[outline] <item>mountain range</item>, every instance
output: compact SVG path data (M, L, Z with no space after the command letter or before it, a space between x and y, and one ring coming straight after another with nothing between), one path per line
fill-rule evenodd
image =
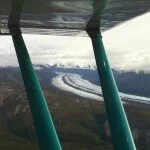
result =
M97 149L113 150L112 142L106 114L104 104L102 101L98 101L76 95L52 86L52 80L56 77L58 72L71 74L75 74L82 77L84 81L88 81L92 84L98 85L99 83L98 75L96 70L87 68L85 69L77 67L70 68L66 68L61 66L39 65L34 65L36 71L49 107L50 112L53 118L56 129L63 147L63 149L68 150L84 149L88 150L92 149L99 150ZM1 143L0 145L3 149L28 150L38 150L38 147L36 135L32 118L21 76L20 69L17 67L2 67L0 70L0 134ZM149 104L139 103L132 101L124 105L138 150L149 150L150 146L149 140L150 124ZM149 74L142 72L142 71L138 73L134 72L130 72L120 71L113 68L113 72L117 81L117 84L124 90L132 94L138 93L138 95L145 96L149 97L149 86L145 83L145 90L139 92L140 87L142 90L144 85L138 86L142 82L148 82ZM132 88L126 85L133 84ZM133 91L129 91L133 88Z

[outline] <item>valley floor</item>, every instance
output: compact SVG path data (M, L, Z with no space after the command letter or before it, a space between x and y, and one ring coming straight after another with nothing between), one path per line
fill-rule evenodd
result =
M67 92L63 92L54 88L50 87L45 87L44 90L48 105L54 121L55 126L64 150L74 150L78 149L85 150L99 150L97 149L113 150L112 142L106 115L103 101L98 101L80 97ZM1 89L0 128L0 136L1 142L0 147L4 150L22 149L31 150L38 150L38 146L37 142L33 123L31 115L26 96L23 89L18 89L2 88L1 86L0 91ZM136 144L139 150L150 150L150 115L149 106L145 104L140 104L133 102L124 105L129 121Z

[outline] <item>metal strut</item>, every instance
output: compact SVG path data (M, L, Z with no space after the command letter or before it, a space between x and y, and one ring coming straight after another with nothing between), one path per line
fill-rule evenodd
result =
M37 134L41 150L61 150L61 148L54 125L47 106L46 101L45 99L41 88L37 77L32 64L28 53L23 39L21 34L13 34L12 37L14 44L16 52L20 67L22 76L24 83L28 99L30 107L35 125L35 127Z
M93 46L96 62L102 89L107 115L111 132L115 150L136 150L136 149L132 135L130 129L126 115L120 98L119 96L117 87L111 70L107 57L103 43L101 34L99 28L97 29L87 29L87 32L91 38Z
M19 27L20 27L19 23L21 15L21 13L23 5L23 0L12 0L12 5L11 12L9 18L9 22L8 26L11 34L12 34L12 37L17 56L21 71L22 76L24 83L27 96L33 119L35 125L35 129L36 131L39 144L41 150L60 150L62 149L55 129L50 113L43 93L37 77L35 72L31 61L25 44Z

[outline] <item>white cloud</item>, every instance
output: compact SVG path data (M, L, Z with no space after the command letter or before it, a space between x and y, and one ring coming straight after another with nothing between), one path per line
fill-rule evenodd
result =
M118 67L121 69L137 69L150 70L150 41L150 29L149 31L150 23L150 12L143 15L135 18L111 29L103 33L103 38L107 53L111 63L111 67ZM29 35L27 34L23 36L29 52L31 56L33 63L53 64L58 63L68 64L68 63L76 65L87 65L89 64L94 65L95 63L90 37L74 37L64 36L66 37L61 36L39 35ZM17 65L17 60L11 37L7 36L0 36L0 66L11 65Z
M104 40L105 46L107 50L108 56L110 59L112 66L121 67L119 68L126 69L133 69L137 70L141 69L150 71L150 68L146 66L150 66L150 56L150 12L135 18L109 30L104 33Z

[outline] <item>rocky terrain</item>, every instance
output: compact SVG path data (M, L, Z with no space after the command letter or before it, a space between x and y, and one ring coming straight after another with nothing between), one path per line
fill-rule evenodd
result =
M42 66L37 69L38 76L48 103L49 108L53 118L56 129L63 147L63 149L67 150L71 149L74 150L79 149L83 150L100 149L111 150L113 149L112 142L106 115L105 110L104 104L102 101L98 101L85 98L57 89L51 86L47 82L51 83L51 78L55 76L55 72L48 68L52 67L46 67ZM8 68L1 68L0 71L0 141L0 148L5 150L9 150L13 149L18 150L22 149L25 150L35 150L39 149L38 146L33 122L30 110L28 104L19 69L15 67L15 68L10 67ZM129 121L136 144L138 150L149 150L150 146L150 116L149 105L131 102L124 105L126 110Z

